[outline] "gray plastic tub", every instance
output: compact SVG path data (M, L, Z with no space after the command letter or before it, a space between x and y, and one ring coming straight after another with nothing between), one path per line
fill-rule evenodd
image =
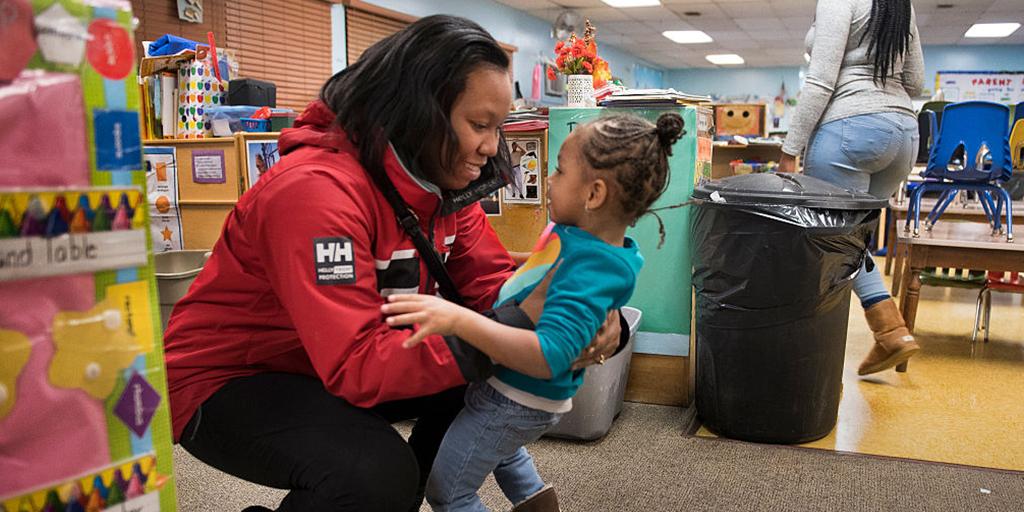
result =
M630 334L628 343L619 353L607 360L604 365L592 365L587 368L583 384L573 399L573 409L562 417L560 421L546 433L547 436L583 440L593 440L602 437L608 433L615 418L621 413L635 338L642 315L641 311L635 308L625 307L621 310L629 326Z
M165 330L174 306L186 293L194 280L201 270L211 252L204 250L184 250L159 253L154 255L155 269L162 322Z

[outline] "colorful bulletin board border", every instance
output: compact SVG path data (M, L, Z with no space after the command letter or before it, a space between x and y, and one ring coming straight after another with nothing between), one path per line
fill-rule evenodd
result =
M158 471L155 453L150 453L106 467L89 472L63 482L43 486L32 492L12 497L3 498L0 502L0 512L44 512L130 510L144 512L160 512L159 493L172 480Z

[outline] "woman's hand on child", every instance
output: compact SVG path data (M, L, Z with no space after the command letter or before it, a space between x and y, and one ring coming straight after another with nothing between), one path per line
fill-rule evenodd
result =
M563 261L559 260L549 269L546 275L543 279L528 295L518 306L531 320L536 325L539 321L544 308L544 304L548 288L553 277Z
M427 336L432 334L449 335L455 334L456 324L468 313L473 313L462 307L436 296L416 294L396 294L388 297L389 303L382 305L381 310L385 315L394 315L387 317L386 322L389 326L397 326L418 324L418 330L403 342L402 346L408 349L418 344Z
M584 348L571 367L574 371L596 363L601 364L614 355L620 343L621 327L618 310L609 311L604 324L599 329L588 347Z

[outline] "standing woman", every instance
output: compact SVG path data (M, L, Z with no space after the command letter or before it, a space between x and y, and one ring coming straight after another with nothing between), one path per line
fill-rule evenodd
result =
M889 199L909 173L918 147L919 134L911 97L921 94L924 64L919 36L910 0L818 0L815 21L806 37L810 66L794 117L784 145L780 172L794 172L796 155L804 154L804 173L848 189L869 193L881 199ZM868 263L854 281L854 290L861 301L869 325L874 333L875 345L857 370L860 375L875 373L903 363L920 349L909 332L899 311L884 284L877 266Z

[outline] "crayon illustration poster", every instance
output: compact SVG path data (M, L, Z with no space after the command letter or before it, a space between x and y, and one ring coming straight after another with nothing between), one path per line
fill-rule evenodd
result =
M177 165L174 147L151 147L147 146L144 151L148 206L150 213L150 224L152 244L154 253L183 250L182 225L177 197L178 181Z

